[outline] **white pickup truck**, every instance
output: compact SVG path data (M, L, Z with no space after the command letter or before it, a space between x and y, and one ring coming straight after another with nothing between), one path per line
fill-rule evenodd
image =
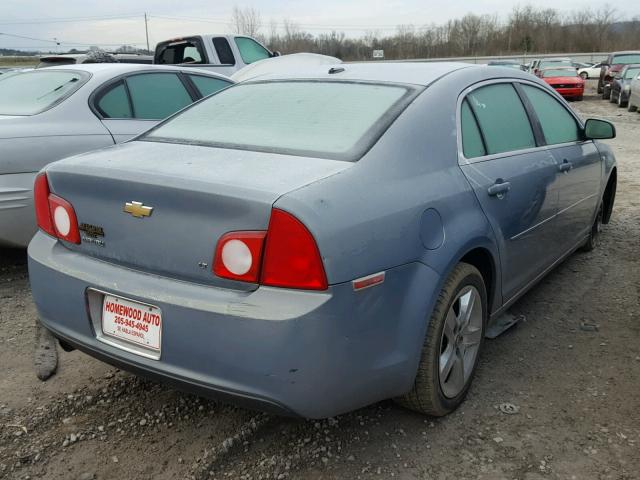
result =
M158 43L155 50L154 64L191 66L209 69L221 74L229 76L248 65L264 59L279 56L279 52L272 52L256 40L250 37L237 35L198 35L172 39Z

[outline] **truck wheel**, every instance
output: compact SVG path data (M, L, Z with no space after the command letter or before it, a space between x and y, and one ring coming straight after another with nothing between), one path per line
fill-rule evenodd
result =
M413 388L405 395L396 399L397 403L409 409L432 416L443 416L455 410L465 398L473 378L483 342L487 316L487 294L482 275L474 266L461 262L455 268L445 283L430 319Z

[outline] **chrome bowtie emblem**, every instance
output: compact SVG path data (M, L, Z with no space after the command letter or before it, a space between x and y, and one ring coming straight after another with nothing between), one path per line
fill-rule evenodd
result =
M152 213L153 207L146 206L139 202L133 201L131 202L126 202L123 211L126 213L128 213L137 218L149 217Z

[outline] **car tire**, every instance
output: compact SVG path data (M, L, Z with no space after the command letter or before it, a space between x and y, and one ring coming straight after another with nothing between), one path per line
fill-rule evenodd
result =
M439 295L430 319L422 348L421 357L413 387L410 391L401 397L395 399L399 405L417 412L433 416L444 416L455 410L462 402L467 394L472 381L482 348L487 320L487 295L483 277L475 267L466 263L459 263L446 281ZM449 368L445 378L441 378L441 370ZM468 321L459 317L468 317ZM447 350L450 354L445 358ZM445 360L445 365L440 365Z
M581 96L576 97L576 101L583 101L583 95L579 95Z
M611 95L611 90L606 88L603 88L602 91L602 96L603 100L605 100L610 99Z
M637 110L637 106L631 104L629 100L628 104L627 109L629 112L636 112Z
M627 106L628 102L629 101L624 101L623 98L622 92L621 92L618 97L618 104L619 108L623 108Z
M613 92L610 91L609 98L609 102L612 103L617 103L616 100L616 96L615 98Z
M588 237L581 249L585 252L589 252L593 250L599 246L602 229L603 209L602 202L599 207L598 212L595 219L591 229Z
M586 72L582 72L581 71L580 76L583 80L587 80L589 77L588 73Z

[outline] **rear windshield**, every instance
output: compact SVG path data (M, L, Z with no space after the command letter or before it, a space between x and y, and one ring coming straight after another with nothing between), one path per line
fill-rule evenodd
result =
M629 64L640 63L640 54L623 54L621 55L615 55L612 60L611 64L625 64L623 65Z
M549 60L541 61L540 66L542 69L546 66L556 66L565 65L572 66L572 64L570 60L563 60L560 59L556 60Z
M145 136L143 140L181 143L346 160L356 161L381 135L419 91L417 88L402 85L359 83L335 81L277 81L249 83L231 87L200 102L152 130Z
M50 108L64 100L83 85L89 79L89 74L82 72L63 71L59 70L55 71L46 69L45 70L24 72L0 77L0 115L34 115Z
M544 70L542 74L544 78L549 77L576 77L578 73L574 70L566 69L551 69L549 70Z
M635 78L639 73L640 75L640 67L635 67L633 68L629 68L626 70L624 78L626 79L630 79Z

